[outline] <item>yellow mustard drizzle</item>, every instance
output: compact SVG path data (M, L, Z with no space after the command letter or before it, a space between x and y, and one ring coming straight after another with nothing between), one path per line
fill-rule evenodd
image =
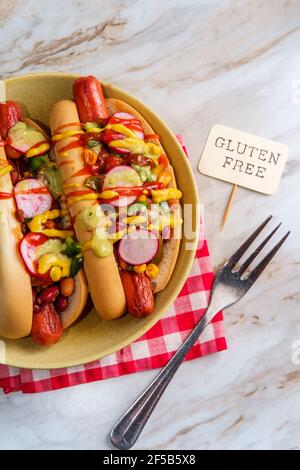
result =
M74 235L74 231L68 230L50 229L44 229L40 232L42 233L49 237L55 237L65 239Z
M119 194L118 192L111 190L106 190L98 194L98 197L104 199L110 199L118 196Z
M131 137L126 138L121 140L117 140L111 141L108 145L114 148L121 148L129 151L133 153L139 153L154 159L157 159L161 154L161 149L156 144L150 143L146 143L142 140L136 137L135 138Z
M42 233L50 237L55 237L65 239L70 236L74 235L74 232L69 230L47 229L44 229L43 226L48 220L53 220L59 217L62 217L68 214L68 210L53 209L55 210L50 210L46 211L42 214L37 215L29 222L28 226L31 231L34 232Z
M68 200L68 207L70 207L74 205L74 204L83 200L97 200L98 198L105 199L111 199L115 197L119 196L119 193L115 191L110 190L106 190L100 193L94 193L86 194L78 196L71 196Z
M29 158L34 157L38 155L44 154L46 152L50 149L50 144L46 143L44 143L39 146L28 150L26 154L26 157Z
M82 130L68 130L61 133L55 134L52 136L52 140L53 142L57 142L65 139L68 138L75 136L75 135L84 134L84 131Z
M123 219L124 223L128 224L129 225L133 224L136 225L142 224L146 222L147 221L147 217L138 215L134 216L130 216Z
M7 165L1 168L0 169L0 177L5 175L6 174L11 172L13 168L11 165Z
M82 186L78 183L65 183L64 185L63 183L63 188L66 189L75 187L79 187Z
M69 277L71 264L71 258L69 258L65 255L52 253L48 253L41 256L38 260L38 270L39 274L44 274L50 270L50 278L51 276L51 270L53 276L57 281L60 273L60 277ZM52 271L54 267L60 268L61 272L59 273L57 269Z
M118 241L122 238L125 236L123 235L129 234L135 231L136 230L136 226L134 225L130 225L129 227L119 231L110 235L110 240L114 243Z
M108 145L112 147L122 148L130 151L133 153L141 153L151 158L156 159L161 155L161 150L159 146L153 143L148 142L147 144L144 140L138 138L134 132L125 126L121 124L108 124L103 128L93 128L88 130L88 132L96 132L98 133L103 131L106 129L110 129L122 134L126 136L126 139L112 141ZM53 135L52 140L55 143L61 140L80 134L84 134L84 130L68 130L61 133L55 134Z
M99 198L99 194L95 193L91 193L89 194L82 195L80 196L73 196L68 199L68 203L67 204L69 208L73 206L74 204L83 200L96 200Z
M134 139L136 139L137 138L135 133L132 130L121 124L108 124L106 127L106 129L110 129L125 135Z

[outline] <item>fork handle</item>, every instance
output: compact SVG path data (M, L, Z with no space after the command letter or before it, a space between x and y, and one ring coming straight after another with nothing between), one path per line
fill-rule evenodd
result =
M195 327L181 346L163 369L159 373L135 402L130 407L120 419L113 429L110 436L112 444L120 450L130 449L135 443L151 415L158 402L186 355L209 323L207 312Z

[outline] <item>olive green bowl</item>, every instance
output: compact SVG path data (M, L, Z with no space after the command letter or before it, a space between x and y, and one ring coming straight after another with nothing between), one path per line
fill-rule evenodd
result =
M100 319L94 309L79 322L67 330L61 339L56 345L49 347L40 347L34 344L31 338L16 340L4 340L0 345L5 351L5 364L18 367L38 369L61 368L86 363L101 358L119 350L132 342L144 334L161 318L180 291L188 275L194 258L197 242L199 227L198 202L197 190L191 168L183 151L175 136L162 120L150 109L134 97L116 86L104 82L103 84L107 97L120 99L131 105L144 116L156 133L161 136L161 142L174 168L178 186L183 193L182 203L191 205L192 211L189 215L189 220L194 236L186 238L185 230L186 222L184 222L184 233L176 266L171 279L166 288L156 296L154 313L149 317L141 319L136 319L128 315L118 320L106 322ZM66 98L72 98L72 85L76 76L69 74L47 73L40 73L6 79L6 100L15 100L21 104L24 115L47 125L51 107L59 100Z

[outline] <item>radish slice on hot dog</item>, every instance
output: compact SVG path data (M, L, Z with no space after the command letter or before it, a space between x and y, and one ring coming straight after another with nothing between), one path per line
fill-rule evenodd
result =
M120 257L127 263L133 265L139 265L150 262L154 257L158 251L159 243L158 239L154 233L143 229L141 229L126 235L126 237L122 238L119 244L118 251Z
M52 198L50 193L46 187L39 181L35 179L29 178L21 181L15 186L14 191L16 202L18 209L23 211L24 218L31 218L36 215L41 214L50 209L52 204Z
M128 122L129 120L129 126L128 126L130 129L130 121L135 120L136 122L136 118L130 114L126 112L118 112L113 115L113 118L117 118ZM132 129L133 131L139 139L143 140L144 138L144 134L143 129L141 124L139 124L139 126L134 125L136 126L133 128Z
M141 186L142 184L141 180L136 171L132 168L124 165L120 165L111 169L106 175L104 181L103 186L103 190L116 187L128 187ZM111 201L111 204L116 207L124 207L129 205L136 201L136 196L131 196L129 197L121 197L117 200Z
M39 247L48 241L48 237L41 233L36 233L32 232L24 236L20 243L20 253L26 268L30 275L41 279L45 279L49 278L48 274L42 275L38 273L38 266L36 253L38 248Z
M24 122L19 121L8 131L8 141L11 147L20 152L24 154L31 148L36 145L40 143L45 142L45 138L43 134L35 129L30 127Z
M118 112L113 115L110 119L109 124L121 124L127 127L134 132L137 137L142 140L144 139L144 133L143 128L140 122L132 115L126 112ZM127 136L121 134L114 131L106 130L106 137L107 143L112 140L121 140ZM119 153L124 154L130 153L128 149L115 147L114 150Z

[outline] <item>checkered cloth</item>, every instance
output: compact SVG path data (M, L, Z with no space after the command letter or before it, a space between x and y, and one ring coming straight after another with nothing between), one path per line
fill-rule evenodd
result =
M125 348L102 359L83 365L63 369L45 370L37 370L21 369L0 365L0 386L6 394L16 391L27 393L37 393L110 378L145 370L163 367L177 350L204 313L209 301L213 276L207 243L201 235L192 268L184 286L174 303L168 310L161 320L156 323L146 334ZM185 360L189 360L226 349L227 347L223 331L223 319L222 312L219 312L205 330L201 337L192 348ZM181 137L179 139L184 147Z

